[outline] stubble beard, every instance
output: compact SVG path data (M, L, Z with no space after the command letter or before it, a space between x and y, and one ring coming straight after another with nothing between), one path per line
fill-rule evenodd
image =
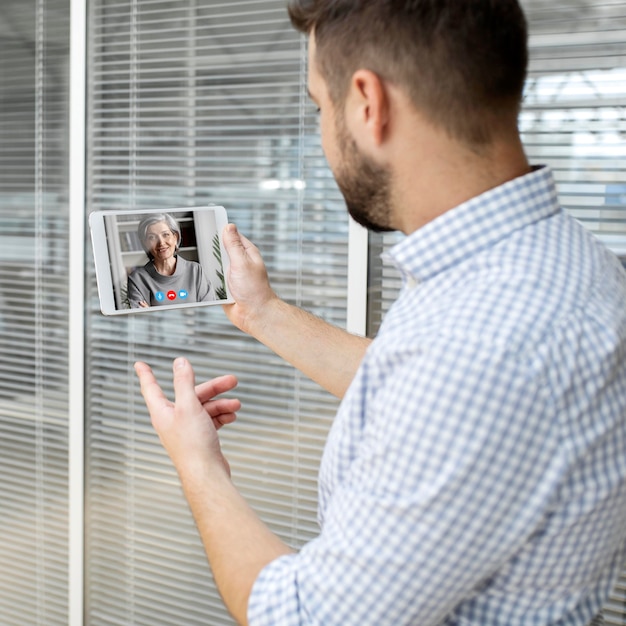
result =
M344 197L349 213L354 220L369 230L376 232L387 232L395 230L391 224L392 211L391 200L391 175L388 169L379 165L359 150L354 139L349 134L343 119L339 118L337 122L337 140L342 158L342 162L335 173L335 180Z

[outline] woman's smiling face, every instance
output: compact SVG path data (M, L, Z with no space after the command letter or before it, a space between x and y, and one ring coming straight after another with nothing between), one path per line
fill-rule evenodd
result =
M165 222L158 222L147 228L146 235L147 246L155 260L162 261L173 257L175 253L178 240L177 234L173 233Z

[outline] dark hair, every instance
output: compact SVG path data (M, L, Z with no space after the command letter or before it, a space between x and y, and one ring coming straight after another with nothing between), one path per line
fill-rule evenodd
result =
M527 29L525 17L517 0L291 0L287 8L295 29L315 37L317 67L326 82L333 104L342 103L352 74L360 68L370 69L381 77L405 89L415 107L448 131L450 135L474 145L488 143L491 137L491 126L503 120L517 119L521 103L527 65Z

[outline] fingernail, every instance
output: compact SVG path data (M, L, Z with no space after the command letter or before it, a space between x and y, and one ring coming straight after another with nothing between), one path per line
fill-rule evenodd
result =
M180 369L185 366L186 362L186 359L182 357L179 357L174 360L174 369Z

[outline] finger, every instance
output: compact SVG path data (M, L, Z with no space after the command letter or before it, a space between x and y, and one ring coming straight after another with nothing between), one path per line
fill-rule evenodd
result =
M246 251L251 250L257 250L257 246L256 246L244 235L238 231L237 230L237 234L241 245ZM236 225L235 228L236 230Z
M223 232L223 240L226 250L230 257L241 262L245 262L247 258L257 260L261 258L257 247L252 242L239 232L235 224L227 224Z
M215 418L222 414L229 413L234 413L241 409L241 402L237 399L221 398L216 400L212 400L203 404L203 407L211 417Z
M206 402L219 395L232 390L238 385L238 379L233 375L224 375L197 385L195 389L197 396L201 402Z
M143 397L149 410L160 407L164 404L170 403L157 382L151 369L146 363L141 362L137 362L134 367L140 382L140 389Z
M242 256L244 253L244 248L241 239L241 237L235 224L228 224L224 227L223 234L223 242L227 252L230 257L236 256Z
M200 403L196 395L194 379L194 372L192 367L188 360L181 356L173 361L173 376L175 399L175 404L177 408L190 408L194 406L200 406Z
M212 419L216 430L218 430L223 426L233 423L236 419L236 413L224 413Z

